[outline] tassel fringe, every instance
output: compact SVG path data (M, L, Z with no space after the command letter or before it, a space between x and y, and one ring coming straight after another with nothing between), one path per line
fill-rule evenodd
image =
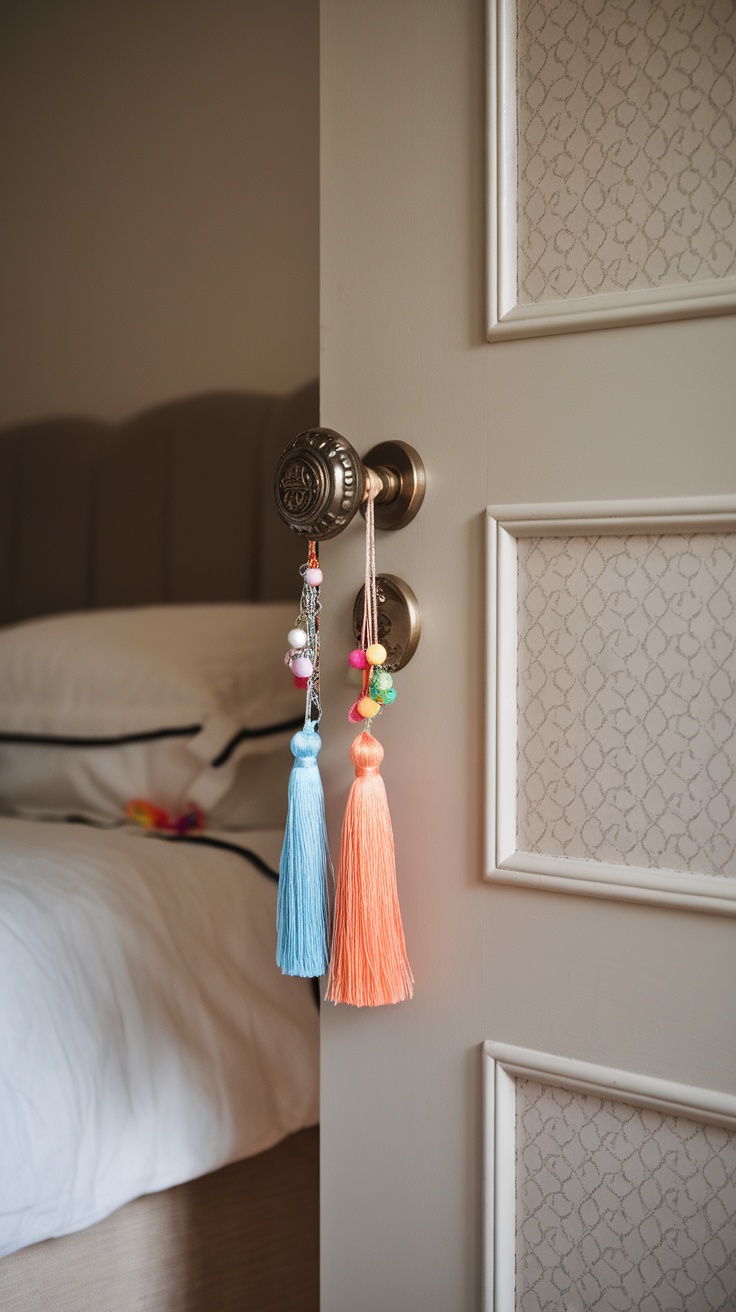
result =
M289 781L287 822L280 863L277 908L277 943L276 960L283 974L310 978L324 975L328 962L329 912L329 884L332 874L325 819L323 788L317 762L322 740L310 722L292 738L291 749L295 758Z
M356 771L347 804L342 832L339 870L336 891L332 950L326 1000L358 1006L376 1006L404 1001L413 995L413 978L407 957L397 891L393 834L385 786L378 769L384 754L381 744L365 730L354 741L349 752Z

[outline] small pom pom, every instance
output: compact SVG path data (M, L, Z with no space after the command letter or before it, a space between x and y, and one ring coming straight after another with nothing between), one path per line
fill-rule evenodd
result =
M293 674L301 678L309 678L313 671L313 664L310 658L306 656L297 656L291 666Z
M309 681L309 677L302 677L295 675L294 676L293 680L295 688L304 689L308 687Z
M368 663L373 666L379 666L384 664L387 658L387 652L385 647L381 644L375 643L368 648L365 654Z
M287 641L290 648L299 650L305 647L308 639L307 634L303 629L297 627L290 630L287 636Z
M377 689L382 691L390 689L393 687L393 680L392 675L387 671L381 670L376 673L375 680L375 685Z
M393 688L388 688L386 689L380 689L377 693L377 699L383 706L391 705L396 699L396 690Z
M370 720L378 714L381 708L379 704L371 698L366 696L359 700L357 708L361 718Z
M321 569L317 568L308 568L305 572L305 579L308 584L313 587L319 586L323 581L323 573Z
M359 670L366 668L367 664L366 654L364 650L360 648L356 648L349 654L349 663L352 668Z
M361 722L363 718L359 709L359 702L355 701L348 712L348 721L355 724Z

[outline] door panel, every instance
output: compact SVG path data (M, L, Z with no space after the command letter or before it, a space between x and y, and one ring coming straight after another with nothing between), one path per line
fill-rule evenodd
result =
M667 501L491 507L488 517L488 623L487 878L526 886L734 915L736 906L736 498L703 498Z
M372 1012L323 1007L322 1305L325 1312L476 1312L481 1303L482 1043L487 1039L735 1094L733 921L724 917L484 883L484 520L487 505L709 496L736 491L733 427L736 321L730 316L523 340L485 342L484 138L484 21L482 0L322 0L322 419L364 452L379 439L402 438L417 447L429 470L426 502L414 523L397 534L378 534L378 568L404 577L418 595L425 626L417 655L397 679L398 701L378 727L395 832L400 896L416 991L413 1002ZM353 694L345 679L352 603L363 577L361 528L357 523L324 548L324 772L334 848L350 779L348 710Z
M736 1300L736 1097L489 1041L485 1046L486 1160L486 1308L495 1312L515 1312L562 1307L567 1312L603 1307L645 1312L730 1312Z

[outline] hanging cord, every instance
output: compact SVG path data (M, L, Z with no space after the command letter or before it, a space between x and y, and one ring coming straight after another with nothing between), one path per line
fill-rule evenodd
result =
M367 495L365 519L366 523L365 546L365 573L363 618L361 630L361 646L366 649L378 641L378 619L376 585L375 518L375 501L377 493L373 478L369 473L369 482Z
M305 715L305 725L309 720L318 730L322 715L320 692L320 614L322 607L320 586L311 586L304 581L298 623L302 625L307 635L307 642L305 650L312 662L312 670L307 687ZM308 560L301 568L303 578L307 570L320 568L315 541L310 540L308 546Z

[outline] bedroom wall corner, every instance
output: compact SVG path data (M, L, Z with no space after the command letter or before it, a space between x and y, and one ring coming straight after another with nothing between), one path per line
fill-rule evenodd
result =
M0 337L3 343L0 427L47 415L79 413L113 421L166 399L208 390L290 391L318 374L318 0L109 0L68 0L62 5L5 5L0 13L0 154L4 183L0 200Z

